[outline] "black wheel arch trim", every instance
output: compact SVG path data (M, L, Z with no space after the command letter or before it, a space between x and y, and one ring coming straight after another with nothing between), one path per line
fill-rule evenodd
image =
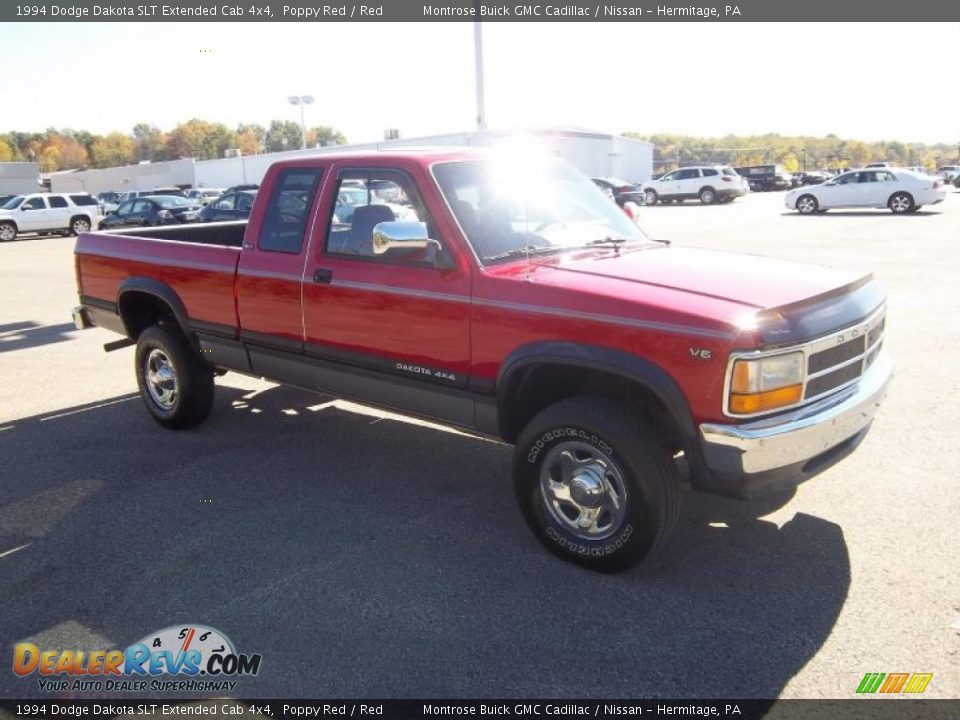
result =
M139 276L131 276L124 280L118 289L116 305L118 314L122 315L122 300L124 295L131 292L139 292L154 296L169 307L182 331L187 335L192 344L196 344L196 338L192 331L189 316L182 301L174 290L168 285L152 278ZM128 337L134 338L124 318L123 324Z
M606 372L637 383L655 395L669 412L682 436L684 450L692 464L700 465L700 451L696 427L687 398L674 378L657 364L627 352L606 347L566 342L549 341L527 344L513 351L501 365L496 384L499 431L500 436L510 441L513 434L508 424L510 397L517 389L523 370L537 364L562 365Z

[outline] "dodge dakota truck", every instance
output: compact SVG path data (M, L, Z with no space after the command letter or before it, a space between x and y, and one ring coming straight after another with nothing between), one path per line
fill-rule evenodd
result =
M104 348L135 345L135 374L144 404L156 422L169 429L189 428L211 412L217 374L232 370L467 429L514 445L513 484L524 519L541 543L562 557L605 572L632 566L665 543L679 516L681 478L700 490L748 499L785 491L847 454L867 432L893 373L883 348L886 297L871 275L753 256L685 247L650 239L586 177L560 159L532 155L442 149L391 153L333 154L279 161L268 170L248 221L82 233L74 251L80 305L73 312L78 327L99 326L124 336ZM345 188L353 198L349 214L341 206Z

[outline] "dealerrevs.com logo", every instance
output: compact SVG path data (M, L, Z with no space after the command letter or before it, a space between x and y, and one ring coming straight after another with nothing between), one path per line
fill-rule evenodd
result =
M40 690L47 692L78 691L138 692L173 691L233 691L238 684L237 677L256 676L260 669L261 654L239 654L227 636L212 628L201 625L171 626L147 636L123 650L66 650L43 648L27 641L14 646L13 673L26 679L36 674Z

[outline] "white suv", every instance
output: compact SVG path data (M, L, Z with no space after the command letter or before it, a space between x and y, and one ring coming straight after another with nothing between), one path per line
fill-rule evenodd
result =
M646 204L653 205L659 201L665 204L675 201L680 202L689 199L699 199L702 204L725 203L749 193L749 186L745 178L741 177L732 167L716 165L680 168L643 184L642 189Z
M65 234L79 234L88 231L98 223L100 216L98 202L95 198L85 193L65 194L54 194L39 193L27 195L16 196L0 207L0 241L14 240L19 233L32 232L61 232Z

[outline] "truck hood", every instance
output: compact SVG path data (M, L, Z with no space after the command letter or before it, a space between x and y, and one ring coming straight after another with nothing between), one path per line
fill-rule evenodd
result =
M610 250L544 258L537 261L536 280L550 285L575 287L579 290L645 303L651 298L735 326L743 327L745 319L753 318L765 342L795 341L854 323L882 304L884 296L870 274L754 255L694 248L660 246L638 249L624 249L619 254Z

